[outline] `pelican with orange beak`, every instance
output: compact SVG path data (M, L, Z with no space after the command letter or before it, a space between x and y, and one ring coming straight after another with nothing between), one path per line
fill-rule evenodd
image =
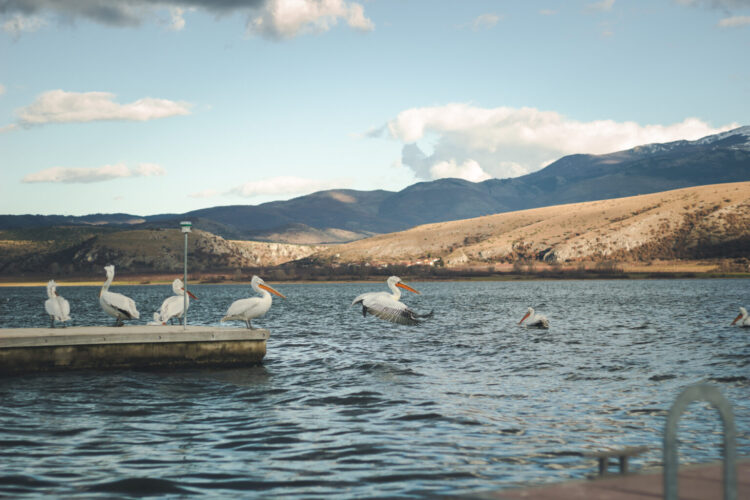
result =
M404 303L400 302L401 293L400 289L404 289L416 294L421 293L407 285L397 276L391 276L386 282L392 293L382 292L370 292L362 294L356 297L351 305L362 304L362 314L366 317L367 313L384 320L399 324L410 325L416 325L421 323L420 319L432 317L433 311L427 314L421 315L408 308Z
M529 307L526 313L518 324L521 325L528 317L528 321L525 326L529 327L545 329L549 329L549 322L547 318L543 315L536 313L532 307Z
M734 320L731 324L732 325L736 324L741 327L750 327L750 318L747 311L744 307L739 307L740 313Z
M255 292L260 294L260 297L252 297L238 300L232 303L221 321L244 321L248 329L254 329L251 324L251 320L263 316L271 308L272 300L271 293L285 299L286 297L265 283L264 280L257 276L253 276L251 282L251 286Z
M171 322L175 318L181 323L184 316L185 293L186 293L183 282L178 278L172 282L172 287L174 295L164 300L158 313L158 319L164 326L167 322ZM198 300L194 294L188 290L187 293L188 297L187 302L188 310L190 303L190 298Z

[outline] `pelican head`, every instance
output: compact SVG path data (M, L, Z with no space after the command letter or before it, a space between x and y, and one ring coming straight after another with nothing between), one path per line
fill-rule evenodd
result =
M518 324L520 325L525 320L529 317L533 315L535 311L534 310L531 306L527 310L527 312L519 322Z
M387 284L389 288L395 291L395 286L409 291L416 294L420 294L420 292L409 286L404 283L398 276L392 276L387 279Z
M183 282L178 278L172 282L173 294L181 296L185 294L185 290ZM198 299L193 293L188 290L187 293L189 297L193 299L198 300Z
M112 279L114 278L115 270L115 266L113 265L108 265L104 267L104 269L106 273L107 279Z
M731 324L732 325L733 325L738 321L742 319L747 318L748 314L747 310L743 307L739 307L740 313L734 320Z
M285 299L286 297L265 283L264 280L256 275L254 275L251 280L251 286L255 291L259 293L264 293L260 290L264 290L270 292L280 297Z

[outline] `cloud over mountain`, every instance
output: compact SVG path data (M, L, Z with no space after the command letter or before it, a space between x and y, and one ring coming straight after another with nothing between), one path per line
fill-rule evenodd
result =
M716 128L696 118L688 118L672 125L643 125L633 122L617 122L613 120L577 121L553 111L543 111L533 108L484 108L462 103L453 103L442 106L414 108L403 111L387 123L386 128L391 137L403 143L401 163L414 170L416 176L422 179L433 179L449 176L455 176L474 181L490 177L501 178L514 177L536 171L562 156L575 153L600 154L632 148L637 145L686 139L691 140L735 128L737 123ZM375 132L368 132L369 137L377 136Z
M345 179L331 180L319 180L290 176L282 176L247 182L231 189L225 194L229 194L249 198L262 195L284 195L305 194L322 190L342 188L347 187L351 182ZM191 196L200 197L203 193L196 193Z

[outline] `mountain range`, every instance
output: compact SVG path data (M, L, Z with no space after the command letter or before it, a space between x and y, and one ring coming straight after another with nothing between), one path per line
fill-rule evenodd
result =
M563 157L537 172L511 179L492 179L477 183L451 178L417 183L397 192L388 191L326 190L288 200L252 205L217 206L184 213L143 216L127 214L96 214L79 217L58 215L0 215L0 230L58 226L98 226L140 229L177 227L179 220L191 220L194 226L227 239L268 241L311 244L348 242L379 234L400 231L422 224L463 219L499 213L556 205L626 197L694 186L750 180L750 125L693 141L685 140L639 146L628 150L601 155L577 154Z

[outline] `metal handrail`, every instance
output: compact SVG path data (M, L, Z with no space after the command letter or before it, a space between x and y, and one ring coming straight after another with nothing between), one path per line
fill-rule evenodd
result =
M736 433L732 408L729 402L716 387L705 384L697 384L688 387L678 396L670 409L665 427L663 455L664 467L663 477L664 487L664 499L669 500L677 500L678 491L677 472L678 467L677 442L676 437L679 419L689 404L695 401L707 401L719 411L723 425L723 500L737 500L736 453Z

